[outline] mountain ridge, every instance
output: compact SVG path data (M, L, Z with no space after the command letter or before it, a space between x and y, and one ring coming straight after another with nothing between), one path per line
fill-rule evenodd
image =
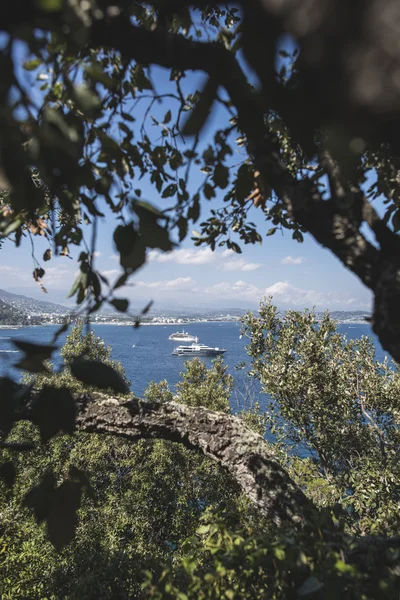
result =
M69 309L63 305L51 302L38 300L24 295L17 294L0 289L0 300L17 310L29 315L44 314L58 314L60 315L70 313Z
M12 306L0 299L0 325L28 325L29 323L27 315L16 309Z

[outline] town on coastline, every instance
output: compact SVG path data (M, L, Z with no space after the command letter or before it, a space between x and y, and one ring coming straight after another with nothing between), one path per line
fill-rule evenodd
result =
M0 328L11 327L20 327L63 324L66 320L72 323L76 321L78 317L74 316L71 309L60 304L37 300L26 296L11 293L0 289ZM186 309L176 310L164 310L152 308L151 313L140 318L141 324L146 325L184 325L189 323L214 321L221 322L227 322L238 321L246 313L246 309L234 308L215 310ZM94 324L106 324L131 326L135 324L136 315L116 313L103 314L99 313L92 316L89 321ZM368 313L364 311L333 311L330 316L341 323L353 323L362 324L368 321ZM323 313L316 312L317 319L322 318Z
M29 297L0 290L0 327L12 326L19 327L62 324L66 321L73 323L78 319L86 321L88 317L75 316L71 309L60 304L37 300ZM246 311L240 309L207 311L195 310L188 314L184 311L152 309L151 314L141 316L140 321L142 325L181 325L193 322L222 321L230 322L238 320ZM131 326L135 324L136 314L106 313L96 313L90 317L90 322L94 324L106 324Z

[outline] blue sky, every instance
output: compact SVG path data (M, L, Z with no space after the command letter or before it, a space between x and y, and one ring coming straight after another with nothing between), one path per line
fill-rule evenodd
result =
M308 234L302 244L292 240L290 233L264 237L268 227L260 210L254 209L251 217L263 235L263 245L243 246L241 255L221 249L214 252L205 247L195 248L189 238L174 251L165 255L156 251L149 252L147 264L134 275L131 286L119 290L119 296L129 298L136 309L153 299L158 307L256 307L261 298L272 295L275 303L284 308L309 308L343 310L371 310L371 294L329 251L322 249ZM44 294L32 277L33 265L30 242L25 239L18 250L8 241L1 251L0 288L45 300L67 303L66 297L77 274L77 262L67 257L58 258L43 264L47 274L43 281L48 293ZM117 222L108 212L106 218L99 226L96 267L112 281L117 279L120 273L118 260L112 239L112 232ZM204 146L215 129L228 119L222 107L215 107L201 138ZM158 91L170 91L172 85L167 71L153 67L152 75ZM164 201L157 196L154 188L144 178L140 183L143 199L162 207ZM200 220L207 216L209 209L222 204L223 191L209 204L203 204ZM202 75L194 74L185 79L186 89L193 91ZM42 239L35 237L35 253L39 259L47 247ZM26 89L33 90L36 74L24 73ZM172 105L168 99L162 106L156 108L155 115L161 118ZM238 147L231 161L239 163L244 159L243 149ZM139 124L145 108L140 104L133 112ZM192 181L192 190L197 189L201 175L196 175ZM74 251L72 255L75 260L78 252ZM86 239L90 241L90 230Z
M156 251L150 251L147 264L132 277L132 286L121 289L119 296L131 299L132 305L138 308L150 299L154 299L158 307L255 307L262 297L272 295L276 303L283 307L310 308L340 310L369 310L371 306L371 293L328 251L323 249L307 234L302 244L292 240L290 235L277 234L263 239L262 245L244 246L241 255L221 249L214 252L205 247L195 248L189 239L174 251L166 254ZM45 300L65 303L68 292L77 273L77 262L66 257L60 257L45 264L46 274L44 282L49 294L44 294L32 278L33 265L30 253L30 245L26 239L17 251L9 243L1 250L3 259L0 268L0 288ZM97 266L112 282L120 273L118 258L112 240L112 224L105 222L99 228ZM35 238L36 252L40 257L46 246L41 239Z

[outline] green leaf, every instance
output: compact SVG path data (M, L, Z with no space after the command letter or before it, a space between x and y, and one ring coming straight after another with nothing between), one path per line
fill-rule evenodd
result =
M77 511L79 510L81 503L82 489L82 485L78 482L68 480L56 489L52 496L52 503L51 508L47 517L47 528L50 540L54 547L59 551L67 545L74 537L78 521Z
M189 116L183 126L182 130L184 135L198 135L201 131L205 124L210 112L216 96L218 85L216 81L212 78L208 78L206 81L202 91L201 90L199 100L189 115Z
M129 127L123 122L119 122L118 125L118 126L127 136L131 136L132 138L133 133Z
M206 183L203 188L204 196L209 200L214 197L216 196L215 190L214 190L213 186L208 183Z
M24 497L23 505L33 510L38 524L47 520L47 528L50 540L57 550L60 550L73 539L77 523L77 512L80 507L83 483L80 481L73 481L69 480L65 481L56 489L56 479L53 473L46 473L39 484L33 487Z
M114 392L124 394L129 393L129 389L126 383L121 376L110 366L105 364L100 361L79 359L75 359L71 365L71 371L74 377L86 385L93 386L103 390L112 389Z
M224 189L228 186L229 182L229 170L226 166L221 164L222 163L218 163L215 168L213 176L213 180L216 185L221 188Z
M82 113L88 117L93 118L100 116L102 107L102 103L97 93L88 86L86 85L81 85L73 87L73 92L72 94L75 101Z
M193 202L188 211L188 218L193 220L193 223L196 223L200 215L200 206L199 199L198 197L194 197Z
M254 183L254 175L252 170L248 164L243 164L239 169L237 174L237 178L235 184L235 196L239 203L243 204L246 199L250 194L252 190Z
M33 272L33 277L36 282L37 282L44 277L45 273L45 271L41 268L35 268Z
M35 3L38 9L43 11L46 12L56 12L62 10L64 2L64 0L36 0Z
M165 228L154 222L153 223L143 219L141 219L140 224L140 233L143 239L145 246L152 248L158 248L164 251L169 251L173 249L173 245L169 237L169 231Z
M39 429L42 441L45 442L61 431L71 434L75 431L76 408L75 402L70 392L67 388L58 388L45 386L39 394L35 398L32 404L32 421Z
M164 117L163 124L166 124L170 122L172 117L172 115L171 110L168 110Z
M297 230L295 230L292 235L292 238L300 243L302 243L304 240L304 238L301 232Z
M80 273L77 277L67 297L68 298L69 298L75 295L76 292L81 283L82 279L82 273Z
M23 506L24 506L33 510L36 520L39 524L45 520L50 512L53 501L55 489L56 481L54 474L47 472L44 475L40 483L28 491L23 500Z
M132 207L138 215L140 217L141 214L147 213L149 217L165 218L165 215L156 207L150 203L140 200L136 200L132 203Z
M115 229L113 237L117 249L121 255L127 255L131 253L136 243L138 234L136 232L132 223L126 225L120 225Z
M151 83L144 71L143 67L137 64L134 68L132 74L132 84L140 90L148 89L152 90L153 88Z
M90 79L96 82L100 83L109 90L114 90L117 86L117 80L109 76L103 69L99 63L93 63L85 66L85 70Z
M188 229L188 221L184 217L180 217L177 222L177 224L179 232L179 241L182 242L185 237L186 237Z
M131 115L128 113L121 111L120 115L121 115L122 118L129 122L134 122L135 120L135 118Z
M177 191L177 185L175 184L169 184L164 190L162 194L162 198L165 198L173 196Z
M231 242L230 245L231 249L235 252L238 253L242 253L240 246L236 243L235 242Z
M42 62L39 58L35 58L25 62L23 65L23 68L28 71L32 71L36 69L40 66Z
M118 279L116 283L114 284L113 289L117 289L125 284L128 279L130 275L130 273L123 273Z
M109 302L120 312L126 312L129 306L129 301L126 299L118 299L114 298Z
M122 267L132 273L144 264L146 257L145 246L142 239L135 230L132 223L131 224L118 226L114 232L114 241L120 254L120 263ZM121 279L125 276L122 276L119 281L123 281L119 285L115 285L114 288L119 287L125 283L126 279Z

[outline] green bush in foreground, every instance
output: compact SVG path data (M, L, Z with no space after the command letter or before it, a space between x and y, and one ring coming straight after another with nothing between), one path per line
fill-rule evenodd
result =
M277 438L276 448L287 471L318 507L327 510L335 525L334 533L321 522L308 524L299 530L291 526L278 529L229 528L212 513L203 518L203 524L187 543L180 565L188 579L176 578L177 570L166 569L159 580L149 574L146 586L149 596L159 600L214 599L244 600L249 598L274 600L308 598L321 600L338 598L372 600L379 598L398 599L400 594L399 545L395 538L400 535L400 473L399 418L400 381L398 367L376 361L373 343L368 337L352 341L338 333L336 324L327 313L319 324L314 313L291 311L280 317L276 307L267 302L261 304L258 316L250 313L244 319L244 332L249 338L248 352L251 359L251 374L259 380L266 395L268 427ZM355 544L364 541L363 550L355 550ZM394 535L393 548L384 542Z
M278 528L258 517L227 472L204 458L173 443L143 441L133 444L107 437L84 434L54 437L46 446L19 458L17 482L12 492L1 489L2 521L0 548L0 573L3 598L146 598L178 600L211 599L245 600L328 599L398 599L400 590L399 558L400 506L399 439L399 375L397 365L376 362L373 344L368 338L353 341L340 334L328 314L318 324L313 313L292 311L281 317L271 304L263 303L257 316L249 313L244 320L244 332L248 335L251 375L260 381L268 408L265 417L254 410L242 415L247 424L262 432L264 418L277 440L274 449L286 470L322 512L320 519L307 522L300 528L286 523ZM61 481L72 466L87 471L92 485L81 506L76 539L58 554L49 542L44 528L36 525L30 512L20 506L26 490L48 469ZM176 401L228 412L233 380L220 360L209 369L198 359L188 362L174 393L165 381L151 384L145 394L148 400ZM96 359L96 345L104 360L112 360L99 339L91 337L90 351ZM73 332L76 349L86 343L83 330ZM72 376L52 374L52 378L64 377L64 384L76 389ZM26 438L28 426L19 424ZM42 377L35 384L44 385Z
M227 526L252 520L252 511L236 484L228 474L211 461L176 444L160 441L140 441L134 444L110 437L79 433L73 437L60 435L34 451L18 457L18 476L12 492L0 487L1 520L0 539L0 597L9 599L24 598L135 598L148 595L142 589L146 570L160 577L165 564L174 569L185 543L195 532L207 507L212 507ZM45 527L37 525L30 510L20 507L27 490L47 471L53 472L58 481L63 480L72 467L87 472L91 488L83 498L75 540L58 553L49 541ZM221 361L216 361L209 370L199 358L185 364L185 371L174 395L165 382L150 385L145 395L148 399L180 402L230 412L229 399L232 388L232 378ZM68 366L76 355L112 364L126 380L123 367L111 359L111 349L91 332L85 334L82 326L72 329L61 352L66 368L64 372L37 376L34 382L36 389L47 384L68 386L74 392L84 391L82 385L73 378ZM30 424L19 424L12 436L38 439L37 433Z

